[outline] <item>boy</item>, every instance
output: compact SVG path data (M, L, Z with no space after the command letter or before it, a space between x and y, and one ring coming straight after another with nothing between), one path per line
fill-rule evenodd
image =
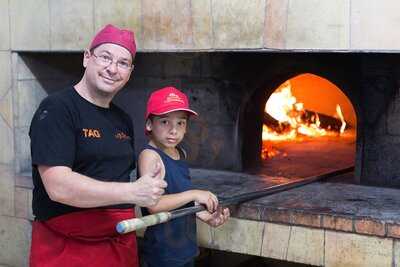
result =
M216 227L224 223L229 218L229 209L217 209L218 203L217 197L212 192L193 189L190 179L188 165L183 161L186 157L185 151L178 146L185 134L188 120L191 115L197 116L197 113L190 109L188 99L186 95L174 87L166 87L152 93L147 104L145 130L150 140L139 156L138 164L139 174L145 174L151 172L153 165L159 163L161 167L160 177L164 179L168 185L164 194L156 205L141 209L143 215L176 209L182 207L192 206L194 202L205 205L208 209L194 215L178 218L166 223L150 227L146 230L143 247L143 257L149 267L167 267L194 266L194 258L198 253L196 241L196 217L210 225Z

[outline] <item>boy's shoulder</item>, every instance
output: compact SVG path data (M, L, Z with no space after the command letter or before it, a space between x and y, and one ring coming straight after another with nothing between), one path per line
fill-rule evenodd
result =
M155 150L148 147L144 147L146 148L143 148L142 152L141 150L139 156L141 155L146 156L154 156L158 155L157 151L155 151Z
M139 160L141 158L150 160L152 159L156 159L160 158L160 155L153 149L149 148L145 148L140 152L139 156Z

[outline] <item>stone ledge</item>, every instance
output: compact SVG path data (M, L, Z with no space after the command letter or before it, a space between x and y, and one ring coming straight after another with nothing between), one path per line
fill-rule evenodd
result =
M399 244L396 239L362 235L355 233L346 233L329 230L299 226L285 225L267 222L259 222L243 219L231 218L226 225L215 228L210 227L202 222L198 221L198 241L200 246L208 248L276 259L318 266L324 266L328 267L339 266L368 266L391 267L393 263L398 264L398 252L395 251ZM262 242L255 236L261 232L262 234Z
M391 221L378 220L374 219L354 216L334 214L321 214L309 213L297 210L287 210L267 208L261 211L259 209L260 216L258 215L255 207L244 206L239 208L231 208L231 213L234 218L245 219L277 223L294 226L300 226L345 232L382 237L400 238L400 222L394 223Z

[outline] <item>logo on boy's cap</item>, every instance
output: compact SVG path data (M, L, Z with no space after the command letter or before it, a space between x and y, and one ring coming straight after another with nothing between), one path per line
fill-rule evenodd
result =
M174 93L169 93L166 97L165 101L163 102L165 103L176 102L185 103L185 101L178 95Z

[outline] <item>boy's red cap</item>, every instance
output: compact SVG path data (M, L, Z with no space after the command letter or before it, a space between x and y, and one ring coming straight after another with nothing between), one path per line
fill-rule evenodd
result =
M193 115L198 115L197 113L189 108L189 101L186 95L182 92L174 87L166 87L155 91L151 94L149 99L147 103L147 108L145 118L146 121L150 114L157 115L162 115L170 112L177 111L185 111Z
M119 45L127 49L131 54L134 59L136 51L136 46L133 32L129 30L124 29L120 29L108 23L103 29L99 31L93 39L90 46L90 50L102 44L109 43Z

